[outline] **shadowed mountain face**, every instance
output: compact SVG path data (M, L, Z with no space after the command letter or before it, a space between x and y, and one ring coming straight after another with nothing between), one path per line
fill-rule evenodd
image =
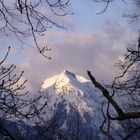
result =
M103 135L99 129L100 124L101 126L102 118L100 118L98 107L100 109L102 100L101 95L95 88L90 81L81 76L75 74L66 70L60 74L49 78L45 80L41 86L40 92L36 94L41 95L40 104L47 100L48 105L44 109L45 113L41 114L36 117L31 121L34 121L36 125L28 125L23 121L10 122L6 122L7 127L11 133L25 140L82 140L102 140L107 139ZM6 140L3 136L0 140Z
M50 120L54 120L56 119L57 126L56 131L52 134L56 137L61 140L61 139L76 140L92 140L105 139L102 135L99 129L99 126L101 122L101 120L98 109L96 108L100 108L101 104L101 103L98 102L102 100L100 94L94 87L89 80L86 79L81 76L75 74L66 70L59 75L56 75L50 78L46 79L43 83L41 87L40 93L43 97L48 99L48 107L47 109L52 111L53 112L52 116Z

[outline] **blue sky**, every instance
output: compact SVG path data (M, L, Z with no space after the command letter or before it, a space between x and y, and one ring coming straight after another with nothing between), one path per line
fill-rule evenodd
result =
M91 1L88 2L84 0L82 1L78 0L76 1L72 1L72 10L75 14L73 16L74 19L77 25L77 26L76 30L84 32L85 31L98 30L102 30L104 23L108 20L113 20L114 22L118 22L125 26L128 24L127 20L126 20L122 17L122 13L126 11L130 11L131 8L132 10L132 5L128 4L125 4L120 1L121 0L115 1L109 5L108 9L102 14L96 14L99 13L104 9L105 5L105 4L94 3Z
M129 24L129 20L122 17L123 11L127 11L133 10L133 6L126 4L122 4L121 0L116 1L110 5L105 13L96 15L96 13L101 12L105 5L96 4L91 1L87 2L87 0L72 0L70 8L73 13L75 14L64 17L54 17L54 20L57 20L60 24L64 24L68 29L67 31L61 29L53 28L48 31L47 35L39 39L40 44L47 44L52 50L47 54L52 57L52 60L47 60L40 55L39 55L37 51L31 47L27 47L26 45L22 46L19 41L15 40L13 36L4 37L0 38L1 46L1 53L5 48L5 46L12 46L12 50L10 55L8 59L8 63L14 63L20 68L25 71L25 77L28 81L28 86L31 90L35 90L40 87L41 82L50 76L60 73L65 69L67 69L75 73L80 74L86 77L86 69L91 70L98 80L111 81L113 77L119 71L114 66L117 60L122 58L126 46L134 40L137 34L136 33L137 26L133 24ZM30 41L26 37L27 42Z

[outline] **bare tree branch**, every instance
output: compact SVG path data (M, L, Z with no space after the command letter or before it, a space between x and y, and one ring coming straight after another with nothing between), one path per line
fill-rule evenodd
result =
M99 82L97 82L95 78L92 76L90 71L87 71L88 75L92 82L95 86L96 87L102 92L104 97L106 98L109 103L110 101L110 103L114 108L118 115L118 116L114 118L110 116L111 119L114 120L118 120L120 121L128 119L140 118L140 112L134 112L124 113L117 103L116 102L110 95L108 90L102 86Z
M15 65L5 66L4 63L9 53L10 49L10 47L9 47L6 54L2 60L0 64L0 128L1 134L2 134L9 137L10 139L15 140L17 140L16 139L13 134L10 133L9 128L6 128L6 126L4 124L5 121L17 119L29 121L36 116L42 113L44 108L47 104L47 102L46 102L41 105L41 102L39 106L38 106L41 96L36 97L34 98L30 98L28 97L29 93L28 91L26 92L24 91L25 87L25 82L26 84L27 80L23 80L22 82L23 73L24 73L22 70L21 74L18 75L16 70L16 66Z
M14 0L11 2L10 0L6 1L2 0L0 2L0 22L1 24L0 28L1 34L6 35L8 35L11 31L19 41L23 44L28 44L25 39L26 38L30 37L34 41L34 45L29 44L34 48L36 47L39 53L43 55L45 57L49 59L51 58L47 54L50 49L47 45L42 46L39 42L38 38L43 36L47 34L47 30L53 27L61 28L62 29L67 29L63 26L65 25L60 25L55 19L55 15L56 16L64 16L68 14L70 14L70 12L67 7L69 6L70 2L70 0L55 0L53 1L47 0L41 1L43 0ZM51 13L54 17L54 18L50 18ZM48 15L47 11L51 11ZM43 11L43 8L47 10Z

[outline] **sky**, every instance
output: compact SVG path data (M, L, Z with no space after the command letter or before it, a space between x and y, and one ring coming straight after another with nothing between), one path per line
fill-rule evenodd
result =
M1 50L2 55L6 51L5 46L13 46L7 61L8 65L12 63L16 64L19 70L25 70L24 77L28 80L27 87L33 92L39 90L41 83L46 79L53 75L61 73L65 69L88 78L86 71L90 70L99 81L110 82L112 81L115 75L119 74L119 70L114 66L118 60L122 59L124 53L126 49L130 44L134 42L137 36L137 24L130 24L130 20L122 17L123 12L131 11L136 10L134 6L130 4L125 4L118 0L112 3L105 12L101 14L96 14L102 11L105 5L103 4L96 4L91 1L83 0L72 0L69 8L74 14L63 17L53 17L57 22L64 25L68 30L64 30L56 28L55 27L48 30L47 34L38 40L40 44L47 44L52 50L47 54L53 59L49 60L44 58L34 49L25 45L22 46L20 42L16 40L13 35L2 37L0 38ZM27 38L24 39L28 40Z

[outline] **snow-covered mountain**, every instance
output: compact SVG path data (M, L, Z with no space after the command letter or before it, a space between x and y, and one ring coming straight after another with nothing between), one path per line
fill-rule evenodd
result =
M57 102L64 101L68 104L67 105L73 104L73 105L77 106L78 111L82 114L82 113L87 112L93 112L97 109L94 109L100 106L99 105L101 101L101 95L91 82L83 77L75 74L69 71L65 70L60 74L47 79L42 83L41 87L40 92L46 99L46 96L49 100L48 106L50 104L51 106Z
M58 127L56 132L55 132L57 137L58 136L60 132L64 134L65 137L70 140L77 140L75 139L84 140L88 140L105 139L101 133L99 129L99 125L101 125L101 119L99 113L100 113L98 109L101 106L102 98L100 93L94 86L91 82L83 77L66 70L64 70L61 74L53 76L53 77L47 79L43 82L41 86L40 93L46 100L47 97L48 105L47 110L51 112L47 114L49 114L50 119L53 118L53 119L57 118L56 121Z
M75 74L69 71L65 70L60 74L46 79L42 84L40 89L38 93L32 96L41 96L40 100L36 104L37 107L47 101L47 105L42 112L44 112L36 116L29 123L22 121L5 121L5 126L13 136L21 138L27 140L61 140L107 140L107 138L103 135L99 129L99 126L101 126L102 120L100 112L98 108L101 108L102 98L101 93L97 90L91 82L83 77ZM5 140L8 138L0 134L0 140Z

